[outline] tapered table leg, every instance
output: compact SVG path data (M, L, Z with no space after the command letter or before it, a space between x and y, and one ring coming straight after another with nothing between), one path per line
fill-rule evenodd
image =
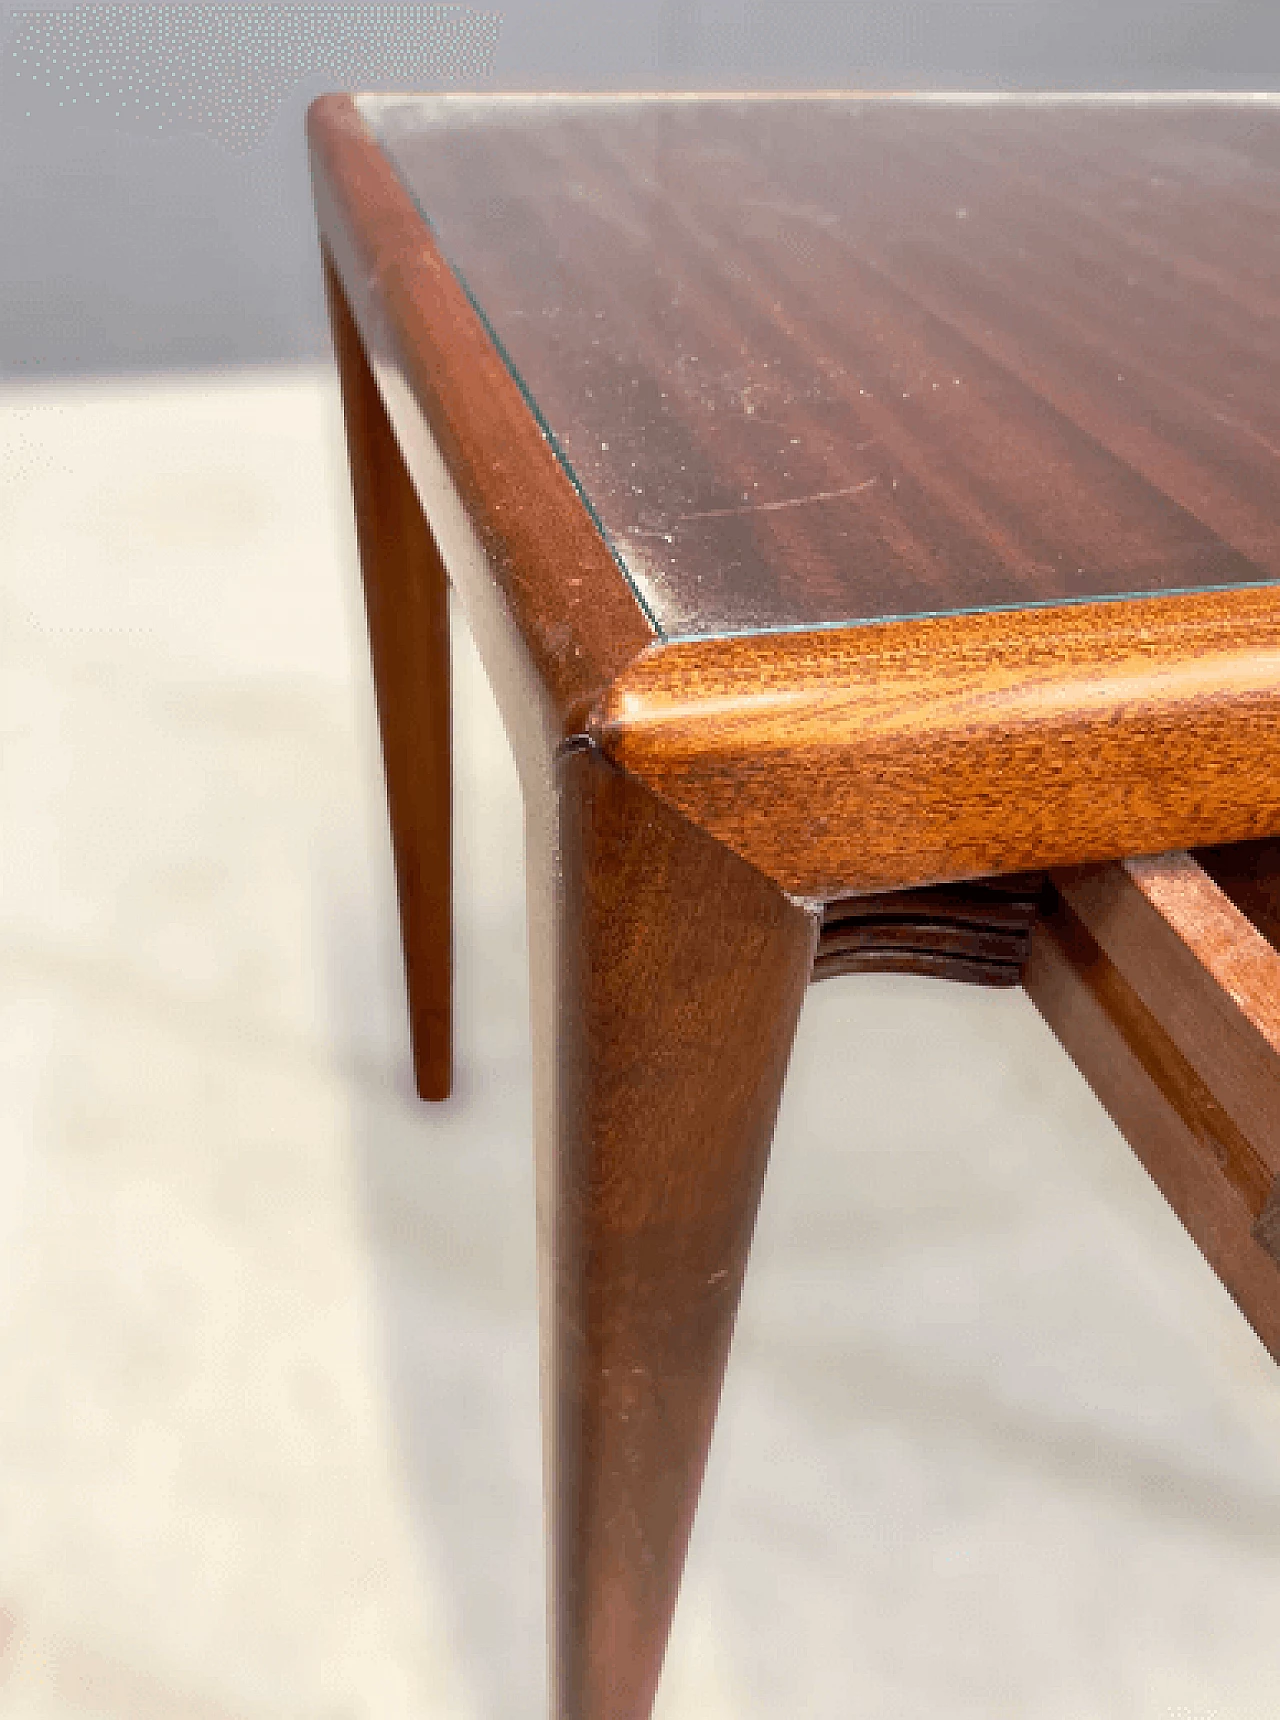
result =
M447 1097L452 1073L452 942L450 686L447 579L437 548L403 461L341 285L326 256L325 281L343 402L396 869L416 1084L423 1099Z
M529 820L535 1035L545 1075L538 1147L553 1720L646 1720L653 1703L711 1435L782 1084L817 939L816 918L586 745L560 758L549 817Z

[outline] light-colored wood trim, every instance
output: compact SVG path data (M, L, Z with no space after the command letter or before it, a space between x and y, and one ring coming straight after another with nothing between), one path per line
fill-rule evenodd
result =
M596 715L596 734L605 753L796 896L811 900L1275 834L1280 828L1280 588L1266 587L1003 613L991 612L844 629L679 642L651 649L616 679Z

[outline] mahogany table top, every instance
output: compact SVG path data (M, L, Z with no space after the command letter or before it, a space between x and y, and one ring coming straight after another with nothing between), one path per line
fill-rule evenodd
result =
M524 390L659 634L675 638L1251 584L1280 578L1280 107L1263 103L801 99L473 98L363 97L362 110Z

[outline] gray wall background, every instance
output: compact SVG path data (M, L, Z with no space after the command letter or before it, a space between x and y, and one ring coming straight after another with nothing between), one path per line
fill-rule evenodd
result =
M469 22L456 9L415 7L18 7L0 0L0 374L15 378L220 366L319 356L326 345L302 141L302 113L311 94L357 82L367 87L757 87L1274 88L1280 85L1280 4L1275 0L882 0L788 0L766 6L719 0L512 0ZM277 26L312 50L280 58ZM341 14L343 53L325 47ZM161 99L177 101L165 126L154 109ZM263 69L274 54L274 87L263 92ZM86 87L73 103L70 86L79 75ZM195 77L206 92L177 89Z

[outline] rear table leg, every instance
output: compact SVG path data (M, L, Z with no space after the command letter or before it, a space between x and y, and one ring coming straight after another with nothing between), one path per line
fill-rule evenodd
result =
M401 455L336 271L325 257L325 281L343 401L396 870L416 1084L423 1099L447 1098L452 1078L452 933L450 682L447 579L441 559Z

